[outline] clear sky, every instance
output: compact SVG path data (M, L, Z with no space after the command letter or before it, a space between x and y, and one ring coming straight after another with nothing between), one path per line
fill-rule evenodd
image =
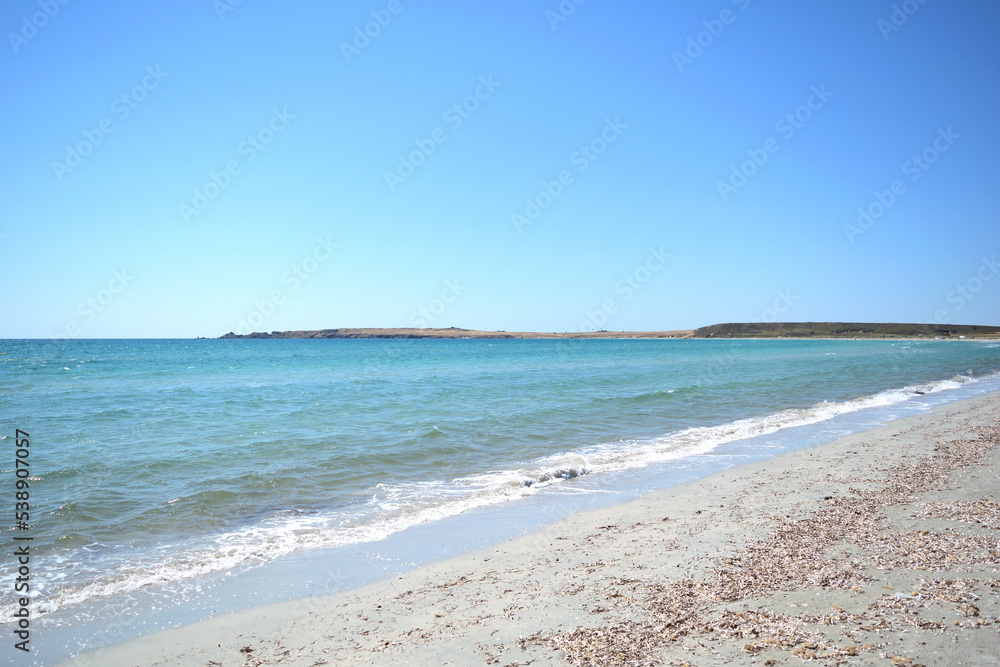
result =
M10 0L1 6L0 337L214 337L230 331L410 325L515 330L664 330L729 321L932 321L1000 325L1000 186L1000 4L986 0L885 0L653 2L586 0L267 2L263 0L177 0L173 2Z

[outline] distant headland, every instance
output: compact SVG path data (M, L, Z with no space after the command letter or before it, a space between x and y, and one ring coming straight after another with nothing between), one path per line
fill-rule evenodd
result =
M486 331L454 328L347 328L311 330L256 332L246 334L226 333L220 339L354 339L365 338L388 339L596 339L631 338L639 339L748 338L911 338L938 339L982 338L1000 339L1000 327L975 325L819 322L778 322L774 323L733 323L717 324L690 330L652 331L537 332Z

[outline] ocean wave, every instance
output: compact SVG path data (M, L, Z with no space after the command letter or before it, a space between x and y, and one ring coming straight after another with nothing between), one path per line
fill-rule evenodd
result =
M665 390L654 390L632 395L605 397L596 399L601 402L622 403L635 403L639 404L648 403L656 403L666 399L672 399L677 398L676 389L667 389ZM685 390L690 388L681 388Z
M220 534L180 551L165 550L128 557L117 556L116 567L103 569L105 574L85 585L56 585L39 596L36 609L40 615L96 599L128 593L153 585L196 590L202 575L248 569L301 550L378 541L410 527L439 520L478 508L517 500L558 484L566 484L581 476L639 468L666 461L707 454L724 444L816 423L861 410L896 405L929 394L952 390L978 380L964 374L935 382L904 386L845 401L826 401L804 408L795 408L718 425L687 428L648 440L607 443L530 461L520 467L469 475L457 479L374 485L368 498L348 510L326 511L285 509L274 513L250 526ZM434 426L418 436L436 438L445 435ZM78 565L87 559L76 559L64 552L58 559Z
M785 410L764 416L747 418L716 426L688 428L653 440L612 447L605 446L588 453L592 471L597 472L630 469L674 459L706 454L727 443L770 434L789 428L813 424L865 409L895 405L922 395L960 388L964 383L977 381L969 375L958 375L948 379L926 384L905 386L842 402L823 401L807 408Z

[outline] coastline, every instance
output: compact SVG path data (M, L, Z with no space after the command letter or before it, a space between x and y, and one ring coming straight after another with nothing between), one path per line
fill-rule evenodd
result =
M1000 448L988 448L1000 438L1000 392L952 403L826 444L730 468L691 483L652 492L626 504L576 514L533 534L442 561L348 592L248 609L84 654L62 665L480 664L554 664L620 664L626 656L640 663L795 661L811 656L833 664L846 660L988 664L1000 622L1000 589L996 585L1000 547L997 500Z
M945 325L888 323L804 322L781 322L777 323L736 323L718 324L692 329L653 331L616 331L602 330L571 332L510 332L457 328L371 327L236 333L231 331L217 339L445 339L528 339L559 340L580 339L710 339L719 340L742 339L862 340L924 340L971 339L1000 340L1000 327L981 325Z

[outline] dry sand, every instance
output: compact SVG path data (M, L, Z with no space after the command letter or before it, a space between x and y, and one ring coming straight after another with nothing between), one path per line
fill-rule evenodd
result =
M641 665L778 664L985 665L1000 665L1000 446L1000 393L955 403L825 445L730 469L690 484L655 492L622 506L578 514L536 533L349 592L246 610L87 654L65 664L110 666L409 665Z

